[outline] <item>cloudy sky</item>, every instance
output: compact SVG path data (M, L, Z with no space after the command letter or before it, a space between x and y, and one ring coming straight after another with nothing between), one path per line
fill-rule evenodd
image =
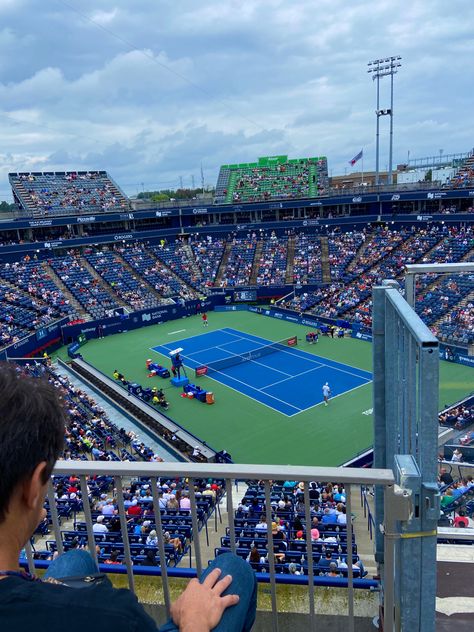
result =
M7 172L30 170L107 169L129 195L144 189L177 188L181 177L185 186L200 185L202 164L206 183L215 184L220 164L254 160L259 156L285 154L291 157L326 155L332 174L343 174L349 160L363 147L366 171L375 167L375 86L367 73L368 60L401 54L403 65L395 79L395 164L416 157L467 151L474 146L474 109L473 105L474 3L463 0L360 0L73 0L0 0L0 199L10 199ZM381 169L388 163L388 116L382 120ZM389 78L381 81L382 107L389 106Z

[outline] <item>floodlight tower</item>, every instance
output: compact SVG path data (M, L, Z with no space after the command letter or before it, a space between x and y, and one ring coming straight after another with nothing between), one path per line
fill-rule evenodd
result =
M374 60L368 63L369 68L367 72L372 75L372 79L377 81L376 98L376 178L375 183L379 186L379 135L380 127L379 120L381 116L390 115L390 136L389 159L389 166L388 183L393 184L393 97L394 75L398 72L398 68L401 67L401 56L391 56L391 57ZM391 80L391 104L390 109L380 109L380 78L386 76L390 76Z

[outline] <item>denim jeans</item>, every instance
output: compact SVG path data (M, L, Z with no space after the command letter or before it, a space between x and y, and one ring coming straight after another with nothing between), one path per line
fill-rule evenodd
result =
M232 583L222 595L238 594L240 598L239 603L226 609L219 624L213 630L217 632L249 632L255 622L257 601L257 582L254 572L248 563L241 558L231 553L225 553L218 556L202 574L199 581L202 583L209 573L216 568L221 568L221 578L230 574L232 578ZM175 632L180 629L170 619L158 632Z
M232 578L232 583L223 594L238 594L240 598L239 603L226 609L218 626L213 629L218 632L249 632L255 622L257 601L257 582L254 572L248 563L232 553L224 553L216 558L201 575L200 582L202 583L208 574L215 568L221 568L221 578L230 574ZM52 561L46 573L45 578L51 577L56 579L85 576L98 572L98 568L88 551L75 549L61 555ZM170 619L165 625L159 628L159 632L175 632L179 629Z

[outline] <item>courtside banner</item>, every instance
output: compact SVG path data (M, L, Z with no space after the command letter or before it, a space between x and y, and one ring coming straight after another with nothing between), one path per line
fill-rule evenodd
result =
M289 346L293 346L297 345L297 337L295 336L292 337L287 340L288 347Z
M208 367L206 366L200 366L195 369L195 373L196 377L207 375L208 371Z

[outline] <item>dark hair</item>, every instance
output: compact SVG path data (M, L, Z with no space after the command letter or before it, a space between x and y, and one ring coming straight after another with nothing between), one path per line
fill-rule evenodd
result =
M46 379L27 377L19 373L14 366L7 363L0 363L0 465L2 472L0 479L0 523L4 521L12 495L17 485L30 476L39 463L45 460L47 464L43 477L43 483L46 483L52 472L54 465L62 450L64 441L65 413L57 391Z

